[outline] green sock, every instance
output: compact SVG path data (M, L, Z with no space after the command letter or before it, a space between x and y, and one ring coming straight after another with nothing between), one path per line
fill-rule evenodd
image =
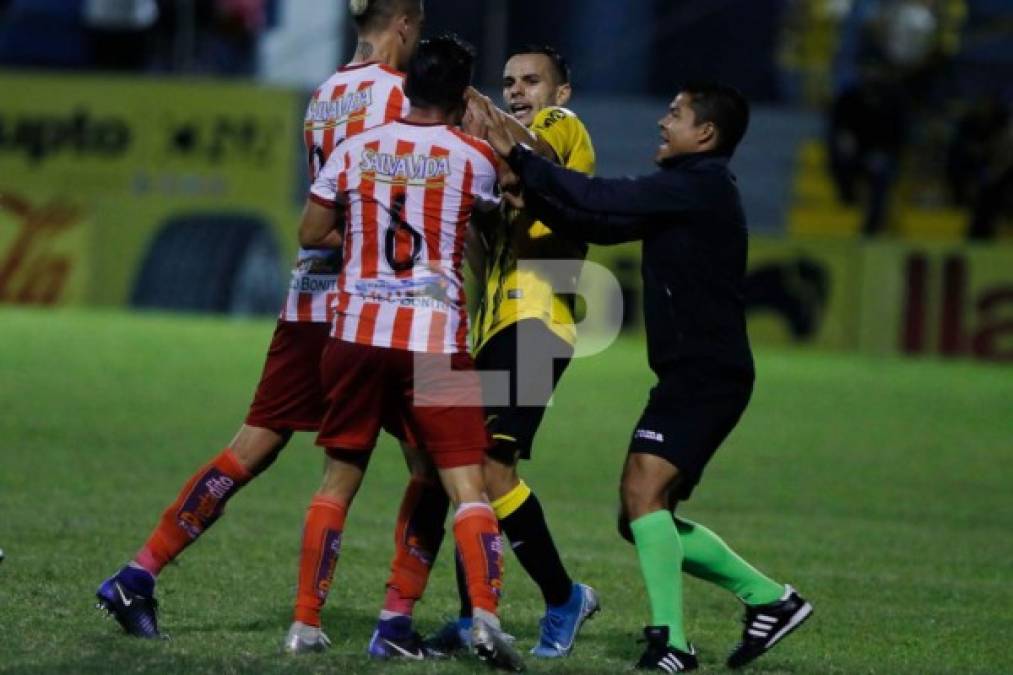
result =
M761 605L779 600L785 592L785 586L770 579L739 556L716 534L700 524L676 516L675 523L684 553L683 570L690 575L713 583L731 592L748 605Z
M666 510L660 510L641 517L630 523L640 564L651 606L652 625L669 627L669 644L677 649L689 651L683 627L682 604L682 584L681 571L683 560L683 551L679 536L670 512Z

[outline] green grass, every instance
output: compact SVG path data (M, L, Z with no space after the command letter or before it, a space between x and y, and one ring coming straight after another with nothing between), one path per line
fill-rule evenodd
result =
M159 514L194 468L226 444L245 414L271 330L270 323L0 309L0 545L8 556L0 566L0 672L220 672L463 673L478 670L473 662L383 666L368 663L363 653L382 595L391 548L391 533L405 473L399 454L387 440L381 445L348 523L343 555L323 621L335 644L330 653L289 660L278 653L289 620L303 513L320 473L320 454L307 435L296 438L275 466L231 501L226 518L161 576L162 625L174 638L164 643L129 640L91 608L96 585L138 549ZM1009 670L1009 632L1013 619L1010 465L1013 460L1013 370L980 365L760 350L755 397L741 424L714 460L685 514L707 524L774 577L794 584L815 602L816 614L806 627L752 667L758 673L994 673ZM614 533L618 476L628 437L651 382L639 341L629 339L594 358L577 361L564 379L525 475L542 500L572 575L598 588L605 611L586 627L573 657L561 663L528 662L531 672L612 673L626 670L642 648L634 642L649 616L634 551ZM719 590L690 579L686 585L686 622L707 671L717 671L739 631L737 602ZM538 594L514 560L508 559L504 622L526 648L534 642L541 609ZM452 567L442 555L417 616L422 630L433 629L455 609Z

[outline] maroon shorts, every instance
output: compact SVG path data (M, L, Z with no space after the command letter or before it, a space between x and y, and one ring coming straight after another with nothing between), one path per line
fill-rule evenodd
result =
M261 379L246 419L245 424L275 430L318 431L325 410L324 395L320 380L320 366L322 354L329 340L330 324L324 323L278 321L267 355Z
M327 407L316 442L332 452L359 454L372 451L381 428L426 450L440 469L482 463L490 439L484 424L480 382L471 357L465 353L451 355L418 353L399 349L375 347L331 339L325 348L321 367Z

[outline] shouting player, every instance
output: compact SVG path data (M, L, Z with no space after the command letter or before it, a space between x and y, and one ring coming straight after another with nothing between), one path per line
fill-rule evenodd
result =
M129 634L149 638L159 636L153 587L160 570L200 536L221 516L227 501L258 474L270 466L295 431L317 431L325 406L319 371L322 351L328 340L329 303L334 296L340 238L323 243L332 249L301 250L288 297L277 324L258 388L244 424L227 447L190 477L134 559L102 584L97 593L100 606L109 611ZM350 0L359 39L354 59L328 79L315 93L306 112L305 135L311 177L315 176L338 142L407 113L401 72L418 42L423 18L422 0ZM326 647L326 637L312 627L297 639L293 649ZM312 505L307 520L315 516Z
M509 209L504 224L481 233L488 247L484 267L485 292L475 320L474 339L477 368L510 373L510 400L503 405L486 405L486 422L493 439L485 464L486 487L500 524L522 566L541 591L546 606L534 655L545 658L568 656L582 623L599 609L598 598L591 587L573 582L561 561L538 498L518 474L518 461L530 459L534 438L554 389L571 358L576 337L573 296L554 293L552 279L535 265L526 268L522 262L546 259L583 260L588 247L557 236L527 212ZM505 106L516 120L533 131L538 142L559 165L587 174L594 173L595 155L590 136L578 117L565 107L572 94L570 70L566 60L551 47L526 46L505 63L502 92ZM460 619L442 629L432 642L450 650L465 637L471 611L463 592ZM552 373L548 387L536 374Z
M489 145L454 129L464 116L464 95L472 75L473 51L453 36L422 41L408 67L405 91L412 107L405 118L357 135L339 147L315 182L299 234L304 246L321 245L334 235L339 204L344 213L344 266L338 281L337 313L320 368L329 406L316 441L327 454L324 484L316 499L321 507L320 519L307 522L302 569L311 572L316 589L329 589L340 547L346 514L360 485L380 428L411 434L430 455L454 508L454 537L464 565L468 594L475 611L470 638L476 655L498 668L520 670L523 663L501 630L497 614L502 575L502 543L495 515L486 498L481 466L489 443L481 411L481 385L467 346L468 324L462 274L463 250L472 212L498 209L496 159ZM413 658L423 658L420 642L395 646Z

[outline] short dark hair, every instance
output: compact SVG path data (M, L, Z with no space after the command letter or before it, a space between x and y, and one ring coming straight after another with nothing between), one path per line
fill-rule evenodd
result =
M421 16L423 11L423 0L349 0L349 8L358 31L368 33L386 28L394 17L403 13L415 18Z
M446 111L452 111L463 105L464 92L471 83L475 54L474 48L453 34L445 34L435 38L422 40L408 65L404 90L412 105L420 107L436 107Z
M553 47L546 45L526 44L512 54L511 56L523 54L540 54L546 56L552 64L557 84L566 84L570 83L571 77L571 70L567 60Z
M690 95L696 123L712 122L718 130L716 152L731 157L746 131L749 123L750 111L748 102L739 90L730 86L713 82L690 82L681 87L680 91Z

